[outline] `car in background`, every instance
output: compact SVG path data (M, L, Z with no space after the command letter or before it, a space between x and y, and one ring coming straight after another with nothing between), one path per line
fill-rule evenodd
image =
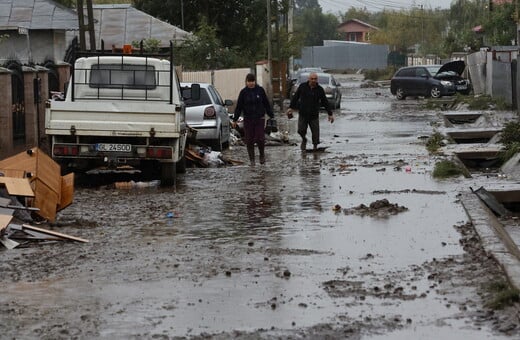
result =
M465 67L464 61L455 61L440 65L420 65L403 67L398 70L391 79L390 88L391 92L399 100L403 100L408 96L420 96L436 98L453 95L458 92L465 94L469 94L471 90L471 83L466 79L462 77Z
M326 72L320 67L305 67L297 70L291 73L287 80L287 94L290 99L291 95L291 90L294 85L298 82L302 73L320 72Z
M200 86L200 97L197 101L190 98L190 92L192 84L184 82L180 84L183 95L185 97L186 111L186 121L188 126L196 130L196 140L204 144L208 144L216 151L221 151L229 146L230 134L230 121L228 107L233 106L233 101L228 99L224 101L214 86L208 83L198 83Z
M337 109L341 107L341 101L342 95L340 87L341 87L341 84L337 82L333 75L328 73L320 72L315 72L318 77L318 83L323 87L331 109ZM290 95L291 100L300 84L307 82L310 74L310 72L300 74L297 80L291 88Z

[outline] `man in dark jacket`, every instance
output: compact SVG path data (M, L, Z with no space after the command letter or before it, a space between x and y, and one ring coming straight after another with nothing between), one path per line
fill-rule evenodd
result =
M330 107L323 88L319 85L317 73L310 73L307 82L300 84L292 99L287 113L290 118L294 109L299 111L298 124L298 134L302 137L301 148L302 152L306 150L307 138L306 140L307 127L310 127L314 151L316 150L320 140L319 131L319 111L321 106L328 112L328 121L332 123L334 122L334 116Z

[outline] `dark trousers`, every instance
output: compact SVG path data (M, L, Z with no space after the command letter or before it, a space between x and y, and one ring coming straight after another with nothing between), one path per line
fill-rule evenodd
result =
M320 139L319 130L319 118L314 119L310 119L302 116L300 115L298 119L298 134L303 138L301 139L306 140L307 127L310 127L312 140L312 144L315 145L319 144Z
M247 145L254 145L255 143L259 146L264 146L265 142L265 118L244 118L244 143Z

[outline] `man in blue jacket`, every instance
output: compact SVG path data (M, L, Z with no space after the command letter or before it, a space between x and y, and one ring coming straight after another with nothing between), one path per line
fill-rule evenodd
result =
M290 118L294 109L299 111L298 124L298 134L302 137L301 148L302 152L306 150L307 139L306 138L307 128L310 127L313 147L315 151L320 141L319 130L319 111L322 106L327 111L328 115L328 121L333 124L334 120L334 116L332 110L331 110L323 88L318 82L318 74L313 72L309 74L308 81L304 83L300 84L292 99L287 113Z

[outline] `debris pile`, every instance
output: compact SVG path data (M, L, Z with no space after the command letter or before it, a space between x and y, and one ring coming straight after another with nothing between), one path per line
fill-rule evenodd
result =
M408 210L408 208L403 206L399 206L398 204L394 204L390 203L387 199L377 200L373 202L368 206L364 204L360 204L359 206L353 208L343 209L343 214L350 215L354 214L362 216L383 217L387 217L390 215L394 215Z
M0 161L0 242L10 250L20 244L17 240L71 240L83 242L88 241L78 238L33 226L26 223L55 222L57 212L70 205L73 199L74 185L74 173L61 176L61 167L37 147Z

